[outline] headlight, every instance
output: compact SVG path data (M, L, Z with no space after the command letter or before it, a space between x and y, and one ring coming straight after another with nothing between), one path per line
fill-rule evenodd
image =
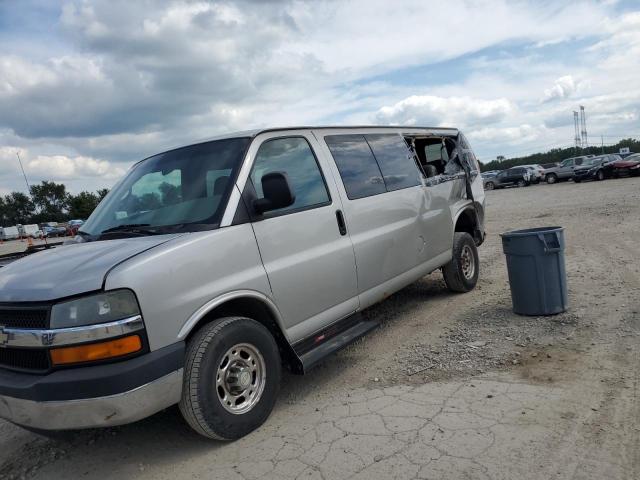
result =
M130 290L124 289L110 291L79 298L54 305L51 312L51 328L62 328L82 326L112 322L140 314L140 310L134 293Z

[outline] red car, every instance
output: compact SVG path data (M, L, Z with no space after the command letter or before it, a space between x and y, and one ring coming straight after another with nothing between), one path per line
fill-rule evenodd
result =
M640 153L636 153L623 159L616 160L607 164L602 167L603 172L607 178L616 178L622 176L636 176L640 175Z

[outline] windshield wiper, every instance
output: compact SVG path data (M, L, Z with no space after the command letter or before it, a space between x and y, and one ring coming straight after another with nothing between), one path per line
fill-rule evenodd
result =
M158 233L156 230L143 228L141 227L148 227L151 225L147 223L140 223L136 224L124 224L105 229L99 234L101 235L120 232L125 233L148 234L150 235Z

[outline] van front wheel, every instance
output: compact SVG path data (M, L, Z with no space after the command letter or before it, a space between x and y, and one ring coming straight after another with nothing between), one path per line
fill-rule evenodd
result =
M217 440L232 440L242 437L260 426L268 417L276 401L280 385L281 365L277 344L267 328L252 319L241 317L226 317L214 321L201 328L188 343L185 362L182 397L178 407L189 425L202 436Z
M463 293L468 292L474 288L477 282L479 274L479 259L476 245L471 235L465 232L455 232L453 241L452 260L442 268L443 276L448 289L454 292Z

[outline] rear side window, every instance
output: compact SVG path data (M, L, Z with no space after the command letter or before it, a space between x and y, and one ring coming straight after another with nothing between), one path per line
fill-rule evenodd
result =
M368 144L363 135L334 135L325 137L326 142L336 163L344 184L347 195L350 200L385 193L386 189L380 168Z
M410 152L405 142L401 136L396 134L370 134L365 137L376 159L384 179L387 191L392 191L419 185L420 183L420 173Z
M287 137L274 139L266 141L259 148L250 177L256 191L258 198L263 198L262 185L261 180L264 175L271 172L283 172L287 174L292 189L295 196L295 202L291 206L269 212L270 216L274 212L281 214L288 211L301 210L328 204L330 199L323 177L311 148L306 139L299 137Z

